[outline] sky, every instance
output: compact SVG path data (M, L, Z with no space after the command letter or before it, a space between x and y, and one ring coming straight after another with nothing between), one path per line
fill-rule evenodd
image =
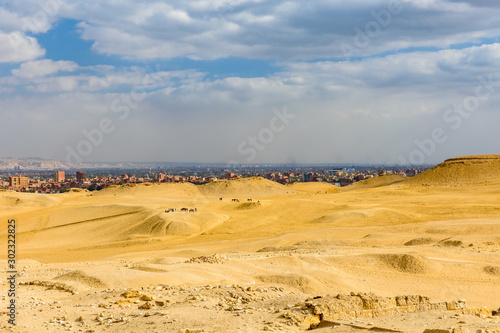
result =
M72 164L91 162L199 162L241 164L272 163L332 163L406 165L434 164L455 156L498 153L500 113L500 2L495 0L210 0L133 1L129 0L30 0L0 1L0 157L37 157L65 161Z

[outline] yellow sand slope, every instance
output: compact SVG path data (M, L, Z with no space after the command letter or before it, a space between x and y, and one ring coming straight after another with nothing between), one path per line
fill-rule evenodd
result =
M298 192L278 183L259 177L252 177L250 178L244 178L214 181L200 186L199 189L204 195L214 197L246 198L269 197L283 195L297 194Z
M191 199L204 198L204 196L199 190L199 186L189 183L144 183L142 184L138 184L114 185L106 188L100 191L94 192L94 196L123 196L144 197L167 198L187 198Z
M453 186L457 186L477 184L491 184L500 182L500 155L480 155L476 156L468 156L449 159L433 168L425 172L407 180L402 184L409 185Z
M363 180L352 184L342 188L341 189L342 192L348 191L366 189L379 187L386 186L396 183L398 183L406 179L406 178L400 175L382 175L384 176L375 177Z
M288 185L289 189L290 188L297 191L301 191L311 193L321 194L322 193L337 193L339 190L339 188L329 183L321 182L308 182L306 183L298 182Z
M173 236L180 235L192 235L200 233L210 229L224 222L228 217L224 215L218 214L211 212L198 212L194 213L182 212L172 212L168 213L161 213L145 220L132 228L123 233L124 235L131 236L137 235L144 236L162 236L169 235Z

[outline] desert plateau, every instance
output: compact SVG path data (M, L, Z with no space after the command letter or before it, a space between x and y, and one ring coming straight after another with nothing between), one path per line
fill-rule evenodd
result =
M3 277L1 289L1 332L304 332L311 329L318 332L492 333L500 331L500 154L451 158L416 177L381 176L340 188L327 183L314 182L283 185L258 177L215 181L202 185L187 183L134 184L108 187L100 191L75 190L61 194L35 194L0 191L1 249L7 249L8 220L16 219L17 245L17 326L8 325L8 281ZM2 251L2 266L7 267L7 251Z

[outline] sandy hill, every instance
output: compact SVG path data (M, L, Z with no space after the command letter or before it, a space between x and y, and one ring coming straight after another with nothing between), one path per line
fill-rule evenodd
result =
M59 200L53 197L45 195L25 193L21 193L10 191L2 191L0 194L0 208L3 209L11 208L32 207L45 207L50 206L57 203Z
M478 155L474 156L468 156L449 159L429 170L415 177L406 180L403 184L416 185L445 186L452 186L477 184L496 183L500 182L500 155Z
M266 197L291 194L296 194L296 191L278 183L259 177L252 177L250 178L244 178L225 180L220 180L199 186L200 192L208 196L223 197L245 198Z
M400 175L385 175L376 177L363 180L350 185L345 187L340 190L347 191L364 189L375 188L389 185L400 182L406 179L406 178Z
M204 198L203 194L200 193L198 186L191 183L143 183L141 184L131 184L111 186L100 191L94 192L96 196L125 196L144 197L167 198L187 198L191 199L200 198Z
M138 236L163 236L168 235L172 236L179 235L191 235L202 232L224 222L228 217L224 215L211 212L198 212L194 214L180 212L161 213L150 218L136 225L132 228L127 230L123 234L131 237Z
M340 190L335 186L329 183L323 182L310 182L306 183L299 182L288 185L288 187L294 190L307 192L312 193L336 193Z
M27 213L19 219L18 231L21 241L33 247L53 247L62 246L67 249L73 245L85 245L127 239L123 232L132 226L151 217L160 211L137 205L113 204L106 204L102 205L87 205L80 207L56 207L50 212L42 216L39 211L32 212L31 216Z

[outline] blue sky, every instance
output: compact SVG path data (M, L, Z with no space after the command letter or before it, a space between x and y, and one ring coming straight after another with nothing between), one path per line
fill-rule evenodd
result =
M246 77L252 77L267 76L279 70L275 60L271 59L248 59L241 57L233 57L229 56L224 58L211 60L194 60L184 57L178 57L170 59L137 60L127 60L117 56L100 54L92 50L93 41L86 41L81 39L77 25L79 21L71 19L62 19L55 23L53 28L47 32L39 35L32 35L38 39L40 44L46 51L46 58L56 61L61 60L69 60L74 61L82 66L104 65L119 66L125 67L130 66L152 67L160 66L162 70L182 70L187 68L197 70L205 73L212 78L219 78L231 76Z
M61 19L56 22L50 30L44 33L30 34L37 39L39 43L46 51L45 57L54 61L65 60L70 60L75 62L82 66L86 66L104 64L117 66L130 65L130 62L121 60L118 56L112 57L99 54L91 51L93 41L85 41L81 39L76 25L78 21L70 19Z
M13 2L0 1L0 121L6 125L0 135L0 156L36 156L74 163L96 161L156 161L257 163L294 161L300 163L434 163L458 155L496 153L498 110L500 87L500 4L494 1L408 0L320 0L312 2L297 1L225 0L170 1L152 0L139 3L128 0L110 2L66 0L51 0L41 4L33 0Z

